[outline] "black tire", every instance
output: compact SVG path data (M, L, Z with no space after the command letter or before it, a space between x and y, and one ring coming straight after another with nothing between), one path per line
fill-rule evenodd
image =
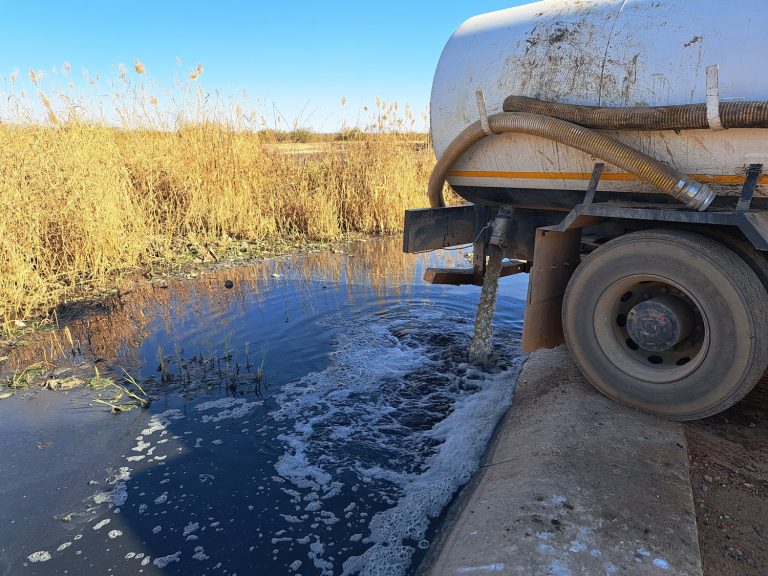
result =
M745 396L756 384L768 366L768 295L763 284L749 265L725 246L699 234L676 230L649 230L624 235L601 246L582 261L569 282L563 302L563 322L565 337L575 361L586 378L602 393L624 404L672 419L689 420L710 416L727 408ZM628 331L627 315L634 314L634 306L652 298L657 300L670 297L683 304L692 327L684 340L658 353L638 345Z
M732 231L718 230L708 230L705 226L699 233L711 238L721 244L734 253L747 263L763 284L768 293L768 257L753 247L744 237L737 233Z

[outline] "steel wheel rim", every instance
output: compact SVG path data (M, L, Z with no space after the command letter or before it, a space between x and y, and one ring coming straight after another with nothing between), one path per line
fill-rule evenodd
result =
M654 275L636 275L623 278L613 283L598 296L593 322L596 339L608 360L620 371L632 378L650 383L667 384L686 378L699 368L707 355L710 343L710 329L705 311L695 297L678 283L668 278ZM690 336L666 351L655 351L642 348L632 338L626 325L628 312L638 304L663 294L677 297L689 306L695 317L695 324Z

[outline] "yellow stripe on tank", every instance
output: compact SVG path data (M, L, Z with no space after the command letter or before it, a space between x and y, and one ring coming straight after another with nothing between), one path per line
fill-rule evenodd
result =
M461 170L459 171L450 171L447 177L482 178L521 179L538 180L591 180L592 173L572 172L524 172L502 171L485 171ZM690 177L704 183L742 184L747 176L735 175L721 175L689 174ZM638 181L639 177L628 173L602 173L601 180L609 181ZM763 175L758 179L758 184L768 184L768 175Z

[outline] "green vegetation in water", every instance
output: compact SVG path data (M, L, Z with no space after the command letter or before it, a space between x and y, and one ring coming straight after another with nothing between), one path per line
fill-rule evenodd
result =
M33 382L36 377L45 372L45 363L41 362L28 366L22 370L13 373L5 379L0 381L0 389L5 388L16 390L28 388Z
M113 413L120 413L128 411L138 407L144 408L148 408L151 403L149 396L135 378L130 375L127 371L123 370L125 385L117 382L112 378L102 376L97 368L95 368L95 375L89 383L89 386L98 390L111 390L114 394L106 399L99 394L92 401L109 407Z

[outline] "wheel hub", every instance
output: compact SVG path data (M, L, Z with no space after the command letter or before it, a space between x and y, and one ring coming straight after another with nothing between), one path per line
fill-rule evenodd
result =
M637 304L627 313L626 322L626 328L633 341L643 349L655 352L667 351L689 337L695 325L695 315L689 304L681 299L669 294L664 294L659 296L645 300Z

